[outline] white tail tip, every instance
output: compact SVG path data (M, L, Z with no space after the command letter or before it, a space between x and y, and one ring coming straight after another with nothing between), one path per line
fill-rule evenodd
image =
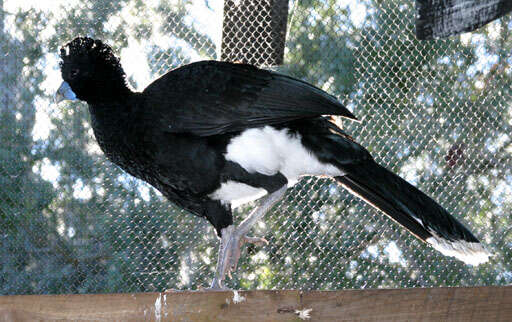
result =
M454 257L468 264L473 265L478 265L487 262L490 256L492 256L482 244L478 242L469 242L462 240L450 241L436 235L432 235L434 236L426 239L427 242L444 255Z

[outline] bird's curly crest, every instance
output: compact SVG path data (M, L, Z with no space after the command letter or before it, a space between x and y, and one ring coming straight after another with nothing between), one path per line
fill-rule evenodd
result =
M60 56L61 60L60 65L61 69L64 64L68 62L72 63L74 59L86 56L98 63L108 65L121 75L125 75L120 63L120 59L115 56L111 47L100 40L96 40L88 37L77 37L65 45L60 50Z

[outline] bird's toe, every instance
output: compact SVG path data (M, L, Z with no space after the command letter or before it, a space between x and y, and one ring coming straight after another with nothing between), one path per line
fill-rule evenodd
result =
M269 243L266 239L258 237L240 236L235 235L231 244L231 248L229 251L229 257L228 264L226 267L226 274L232 279L231 273L235 272L238 266L239 261L241 256L241 249L244 244L248 243L255 244L259 246L267 245Z
M245 243L251 243L260 246L268 245L269 243L265 238L259 237L254 237L244 236L243 238Z

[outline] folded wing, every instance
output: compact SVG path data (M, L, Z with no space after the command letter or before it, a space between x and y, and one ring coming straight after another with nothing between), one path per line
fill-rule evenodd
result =
M278 124L294 120L315 117L322 115L337 115L355 120L355 116L333 96L314 86L300 80L267 70L262 70L250 65L211 61L204 61L184 66L172 71L157 80L145 89L143 93L146 98L144 116L152 119L155 125L170 133L189 133L201 136L208 136L242 130L253 127Z

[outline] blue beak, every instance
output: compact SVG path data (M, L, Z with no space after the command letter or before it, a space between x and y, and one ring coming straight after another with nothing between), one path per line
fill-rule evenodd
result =
M62 101L65 100L75 100L77 99L76 95L72 90L70 86L67 82L63 81L61 85L57 91L55 95L55 103L57 104Z

